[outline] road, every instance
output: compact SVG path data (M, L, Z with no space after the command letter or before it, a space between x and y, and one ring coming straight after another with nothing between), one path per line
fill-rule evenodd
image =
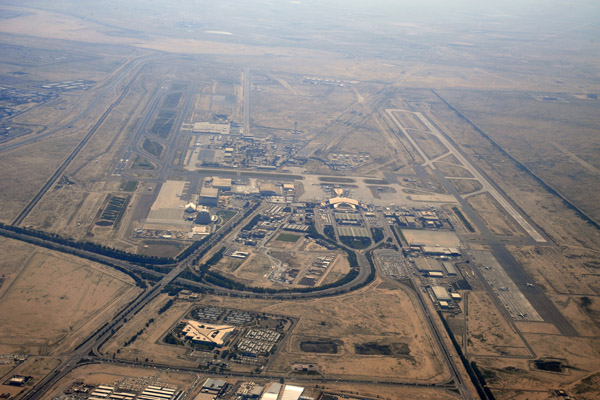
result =
M108 108L97 121L82 140L46 182L38 192L22 211L18 215L12 223L14 225L19 225L25 219L46 193L61 175L95 133L115 107L118 106L128 93L130 88L140 75L143 67L140 67L135 74L123 89L121 95Z
M23 146L38 142L46 137L62 131L74 129L74 124L94 113L98 108L104 97L110 94L110 91L115 91L122 82L142 63L156 56L140 56L127 61L121 67L114 71L111 77L104 83L99 86L92 94L94 100L82 111L76 116L65 123L51 128L50 130L22 140L12 141L0 145L0 152L10 151ZM102 91L96 95L96 90Z
M578 336L577 332L565 317L561 314L553 303L541 289L527 287L526 283L535 281L514 258L507 249L503 239L493 234L479 215L456 189L440 170L436 168L432 161L397 119L393 112L402 110L388 109L386 111L425 161L424 165L430 166L435 176L442 184L448 192L456 198L465 213L477 228L484 243L489 244L492 253L517 287L542 318L547 322L553 323L564 336ZM507 211L523 228L532 238L534 242L545 243L546 241L533 227L509 202L470 160L467 156L451 143L451 139L438 127L433 126L431 122L420 113L411 113L418 117L428 128L451 152L480 182L487 191L494 196ZM502 302L495 293L491 292L491 296L500 309L504 309ZM419 172L419 168L414 169Z
M134 315L142 309L168 285L174 281L184 270L192 266L192 262L200 253L217 244L222 239L219 235L215 234L201 246L174 267L170 272L165 275L154 285L145 291L132 302L116 314L109 322L89 337L71 353L61 358L61 363L47 376L38 383L23 399L27 400L40 399L46 392L63 377L78 366L79 362L90 355L100 356L99 347L104 343ZM361 285L367 278L371 270L367 258L362 254L357 254L360 271L357 278L345 285L311 293L257 294L250 292L245 293L233 290L219 288L219 294L245 294L258 298L275 298L286 299L320 297L337 294L349 291ZM100 257L108 261L132 268L137 266L93 253L80 250L68 246L60 245L37 238L39 245L52 244L57 250L83 256L87 258L91 256ZM18 239L29 239L26 241L33 241L31 237L24 234L18 234L0 227L0 233ZM243 218L239 215L227 221L220 230L225 231L232 225L240 223ZM189 281L185 283L198 284L205 288L214 288L209 285ZM252 218L252 214L247 217Z

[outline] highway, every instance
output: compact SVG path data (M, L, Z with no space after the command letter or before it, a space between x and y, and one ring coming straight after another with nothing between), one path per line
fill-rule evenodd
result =
M201 246L174 267L155 284L144 292L128 305L117 313L110 321L86 339L71 353L62 357L61 362L52 372L39 382L33 388L23 399L28 400L41 399L44 394L63 377L78 366L79 361L92 355L97 357L101 356L99 349L111 336L161 292L164 288L175 280L186 269L192 266L192 262L198 254L219 243L222 238L219 234L215 234ZM360 272L357 278L345 285L316 292L302 293L268 294L258 294L250 292L243 292L214 287L201 283L183 280L185 283L194 284L206 288L219 290L219 294L243 294L257 298L275 298L286 299L320 297L337 294L349 291L364 283L370 272L370 266L365 256L359 253L357 258L360 266ZM0 228L0 234L13 238L34 242L43 246L51 244L53 249L89 258L108 261L123 267L141 269L159 276L159 273L128 263L105 256L63 245ZM226 231L231 225L240 223L242 219L240 214L223 224L221 231ZM251 218L252 214L246 218Z
M123 89L121 94L116 101L111 104L88 132L86 135L70 154L46 182L38 192L22 211L18 215L12 223L14 225L19 225L29 214L55 182L59 178L85 145L95 133L115 107L119 104L128 93L130 88L140 75L143 67L140 67L132 78Z

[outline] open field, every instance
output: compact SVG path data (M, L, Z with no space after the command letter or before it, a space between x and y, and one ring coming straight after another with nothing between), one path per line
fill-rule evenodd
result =
M505 319L488 295L484 292L476 292L474 291L469 293L467 299L468 303L467 330L466 343L467 347L466 352L473 356L481 355L510 356L530 356L529 352L515 330Z
M319 365L319 370L327 376L363 377L365 370L369 370L370 376L392 379L412 379L427 381L440 381L445 374L444 369L437 361L437 356L432 349L431 339L423 328L421 317L414 310L413 300L403 292L387 290L383 284L378 287L345 296L341 302L336 299L311 300L301 308L310 307L314 312L300 314L298 309L291 303L267 306L266 310L299 317L299 322L281 351L269 367L271 371L287 372L293 362L312 363ZM308 339L316 340L340 340L344 345L338 347L338 352L332 355L302 352L299 346L301 341ZM358 355L355 346L371 342L381 345L406 344L407 349L405 354L379 355Z
M443 91L442 96L491 137L495 141L512 155L553 187L587 212L598 221L600 217L600 209L596 200L600 194L600 163L597 144L590 145L600 121L598 114L598 100L584 96L580 98L577 94L515 93L481 92L475 93ZM501 114L497 113L498 108L502 110Z
M117 310L138 293L131 278L113 269L74 257L27 245L27 253L3 253L11 255L2 263L20 265L20 269L9 268L9 278L3 285L0 300L0 353L20 352L45 355L63 352L73 349L84 338L100 326ZM1 245L6 251L15 244L10 240L3 240Z

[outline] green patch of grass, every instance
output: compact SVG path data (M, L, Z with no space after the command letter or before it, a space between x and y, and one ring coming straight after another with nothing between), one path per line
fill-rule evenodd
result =
M370 238L361 237L357 237L341 236L340 239L342 243L352 248L357 249L364 249L371 245L372 242Z
M148 170L154 170L155 166L146 159L137 155L136 154L136 158L135 158L133 163L131 169Z
M369 185L388 185L389 183L387 180L383 179L365 179L364 182Z
M353 183L356 181L355 180L351 178L339 177L319 177L319 180L323 182L343 183Z
M276 240L281 241L294 243L298 241L300 237L301 236L291 234L281 233L276 239Z
M120 187L123 191L128 192L133 192L137 189L138 185L138 181L130 180L126 182L123 182Z
M147 138L144 142L142 146L144 150L150 154L156 156L154 157L160 158L161 155L164 149L164 146L163 146L159 143Z
M170 108L176 108L179 103L182 93L180 92L176 92L168 95L166 97L163 104L163 107Z

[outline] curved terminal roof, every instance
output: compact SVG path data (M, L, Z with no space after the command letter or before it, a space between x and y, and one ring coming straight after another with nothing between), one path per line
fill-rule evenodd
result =
M360 203L356 200L350 198L340 197L336 197L328 200L328 204L337 207L341 205L349 205L354 207L358 207Z

